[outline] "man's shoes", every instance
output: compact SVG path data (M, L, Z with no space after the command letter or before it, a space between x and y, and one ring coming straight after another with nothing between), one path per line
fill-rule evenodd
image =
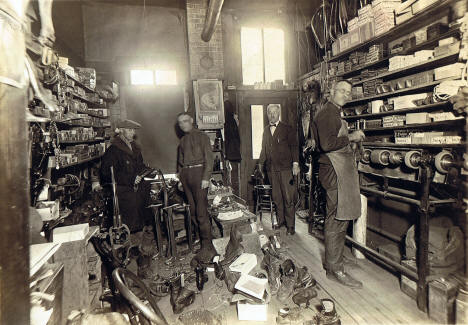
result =
M276 224L272 226L273 231L274 230L278 230L285 224Z
M350 275L346 273L343 271L334 271L336 272L331 271L327 271L327 278L331 280L335 281L341 284L349 287L359 289L357 288L362 288L362 282L359 281L355 279Z
M287 234L290 235L294 235L295 234L295 230L292 228L290 228L287 230Z
M203 240L201 244L201 248L195 256L194 259L197 262L204 265L211 264L214 256L218 255L216 250L211 240ZM197 264L196 262L195 265Z
M304 303L306 307L309 307L310 303L310 299L311 300L317 296L317 291L312 287L309 287L298 290L293 296L292 299L295 304L299 306L303 305Z

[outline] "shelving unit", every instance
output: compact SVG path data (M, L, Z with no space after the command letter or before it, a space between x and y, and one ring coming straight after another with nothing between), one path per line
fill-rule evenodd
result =
M214 175L222 175L223 181L225 180L226 165L225 161L224 146L224 142L222 136L222 129L203 129L205 130L200 130L208 134L214 134L216 139L220 139L220 148L217 149L212 147L212 151L220 160L220 164L221 170L213 170L211 174Z
M419 309L427 311L428 294L427 279L429 272L428 250L429 240L429 216L433 207L443 205L452 206L459 205L461 198L451 194L457 193L456 184L460 178L461 158L466 147L463 129L466 119L452 119L427 123L408 124L399 126L362 128L367 120L378 119L388 116L417 113L444 112L451 112L451 103L444 101L413 107L408 107L376 113L368 113L344 116L343 120L353 123L355 128L360 128L370 140L362 143L366 157L359 164L362 194L389 200L407 203L418 208L417 229L418 238L417 261L417 272L397 263L389 264L383 255L361 243L351 241L352 245L360 248L364 252L391 266L400 273L415 281L417 285L417 304ZM446 16L451 19L451 6L457 0L440 0L429 6L408 20L383 33L331 57L325 58L321 65L331 67L328 79L322 78L323 82L353 78L352 87L367 85L361 89L357 89L356 93L364 92L367 96L350 100L343 108L343 112L361 111L367 107L371 108L370 101L413 94L431 92L436 85L456 78L448 78L431 81L431 75L420 81L415 77L416 82L425 82L421 84L411 83L415 86L378 94L369 88L381 82L371 82L381 79L384 84L396 83L396 79L408 77L413 74L426 71L457 62L459 54L452 52L395 70L382 72L374 76L368 74L367 78L361 76L363 70L371 68L375 70L388 67L391 57L398 55L410 55L420 50L433 48L439 45L439 41L453 36L456 40L461 33L458 26L452 25L448 31L436 36L432 35L425 41L402 51L392 53L388 47L389 41L402 40L404 36L433 24ZM397 130L402 133L425 132L434 130L447 132L448 136L462 137L462 142L453 144L428 143L434 141L456 141L452 138L435 139L430 133L425 135L423 140L429 144L401 144L392 142ZM370 46L382 44L385 56L371 62L362 62L359 54L352 59L359 58L360 65L356 65L357 61L344 63L346 71L340 66L340 73L336 74L336 64L329 66L331 62L343 64L354 51L367 52ZM448 154L452 160L447 163L450 172L443 173L435 160L438 154ZM417 188L417 195L409 196L404 193L405 182L412 182L411 188ZM388 185L390 179L399 179L401 188L391 189ZM435 193L432 186L433 182L446 189L443 195L439 192ZM380 160L380 152L387 153L390 163ZM299 78L301 82L314 74L311 72ZM392 162L389 157L393 154L398 158ZM417 139L420 134L415 137L409 135L410 141ZM322 89L328 90L328 85L322 85ZM424 118L416 121L425 122ZM417 158L414 162L413 155Z

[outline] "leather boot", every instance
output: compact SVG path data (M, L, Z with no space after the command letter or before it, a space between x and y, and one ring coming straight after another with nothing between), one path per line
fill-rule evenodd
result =
M261 268L265 270L267 272L269 285L270 285L271 292L273 295L277 293L281 284L280 278L281 278L279 270L279 260L272 256L269 252L270 251L264 251L265 255L261 263Z
M308 269L305 265L304 267L298 268L296 274L297 272L296 279L296 283L294 287L296 289L310 287L312 287L316 285L316 280L308 273Z
M305 304L306 308L308 308L310 304L310 300L316 297L317 295L317 291L312 287L308 287L306 288L300 289L293 295L292 299L295 304L299 306L303 304Z
M230 271L228 267L224 269L225 277L224 279L228 290L232 293L234 293L235 288L234 287L241 275L242 274L238 272L234 272Z
M321 302L322 306L322 310L315 316L315 320L317 325L341 325L340 317L339 316L336 311L334 301L330 299L322 299Z
M217 255L217 252L211 240L204 239L201 243L201 248L199 252L195 255L194 259L201 264L207 265L212 263L213 257Z
M238 228L237 224L234 224L231 229L230 234L230 238L226 248L224 259L222 262L223 265L227 265L230 264L239 256L244 252L244 248L241 243L242 241L242 235L238 229Z
M186 288L181 286L181 281L180 277L171 283L171 292L170 301L174 314L178 314L182 312L184 308L190 305L194 302L195 298L195 292Z

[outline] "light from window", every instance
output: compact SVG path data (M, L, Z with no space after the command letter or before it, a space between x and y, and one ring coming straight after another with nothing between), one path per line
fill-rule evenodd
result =
M153 70L131 70L130 74L131 80L131 84L134 85L153 85L154 83L154 74Z
M257 28L251 28L241 27L241 39L242 61L243 84L248 85L252 85L256 82L263 82L263 57L262 34L262 30Z
M252 159L259 159L261 151L262 145L262 139L264 127L264 109L263 105L251 105L251 120L252 130L251 128L252 135L251 140L252 138Z
M279 29L266 28L263 30L264 34L264 49L265 71L265 82L271 82L277 80L285 80L285 68L284 64L285 60L284 53L284 34L283 30Z
M255 28L241 27L241 34L242 67L243 81L243 85L252 85L256 82L270 82L276 80L285 80L285 58L284 33L281 29L265 28Z
M156 84L159 85L177 85L176 72L175 70L156 70Z

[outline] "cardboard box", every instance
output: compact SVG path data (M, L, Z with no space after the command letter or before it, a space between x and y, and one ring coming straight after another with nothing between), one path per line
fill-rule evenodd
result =
M332 55L335 56L339 54L340 52L340 43L338 39L337 41L333 42L332 45Z
M401 291L405 293L407 295L415 300L416 300L417 292L417 283L414 281L403 275L401 275L400 284ZM415 272L417 271L416 261L412 260L402 260L401 264L406 267Z
M235 285L235 289L239 290L258 299L263 299L265 291L268 281L268 279L262 279L246 274L242 274L241 276Z
M458 41L453 43L437 46L434 50L434 56L437 57L447 55L455 54L459 52L460 46L460 41Z
M53 242L56 243L71 242L69 241L83 240L89 232L89 223L80 224L55 228L53 231Z
M425 112L421 112L419 113L407 113L406 116L406 125L416 124L429 123L431 122L431 120L429 116L429 113Z
M412 11L411 6L413 4L418 0L408 0L401 3L396 7L395 12L397 15L405 13L409 11Z
M354 30L349 33L348 34L350 38L349 41L350 47L353 47L358 45L362 42L360 36L360 30L358 29L356 30Z
M437 68L434 71L435 76L435 80L439 80L447 78L457 78L461 77L462 73L463 70L465 65L462 63L458 62L453 64Z
M36 208L36 210L39 214L40 215L43 222L46 221L55 220L59 218L60 203L59 199L55 201L41 201L36 205L41 207Z
M429 282L428 289L428 313L430 318L440 324L455 324L455 301L459 285L457 281L450 277L446 278L442 277L434 281Z
M411 144L411 134L409 131L401 130L395 130L394 133L395 143L398 144Z
M434 4L440 0L419 0L417 1L411 5L413 14L416 14L420 12L426 8Z
M449 45L454 43L458 40L456 38L452 37L447 37L449 38L445 38L440 40L439 41L438 45L440 46Z
M375 32L374 22L372 19L371 21L363 25L359 26L360 40L362 42L364 42L374 37L374 30Z
M245 302L241 302L237 302L238 318L241 321L255 321L266 322L267 320L268 308L268 304L253 304Z
M428 95L428 93L422 93L418 94L409 95L394 97L388 100L392 102L393 102L394 108L394 110L404 109L407 108L412 108L417 107L415 101L425 99Z
M243 253L233 262L231 264L229 267L230 270L234 272L239 272L243 274L248 274L257 264L257 259L255 254Z

